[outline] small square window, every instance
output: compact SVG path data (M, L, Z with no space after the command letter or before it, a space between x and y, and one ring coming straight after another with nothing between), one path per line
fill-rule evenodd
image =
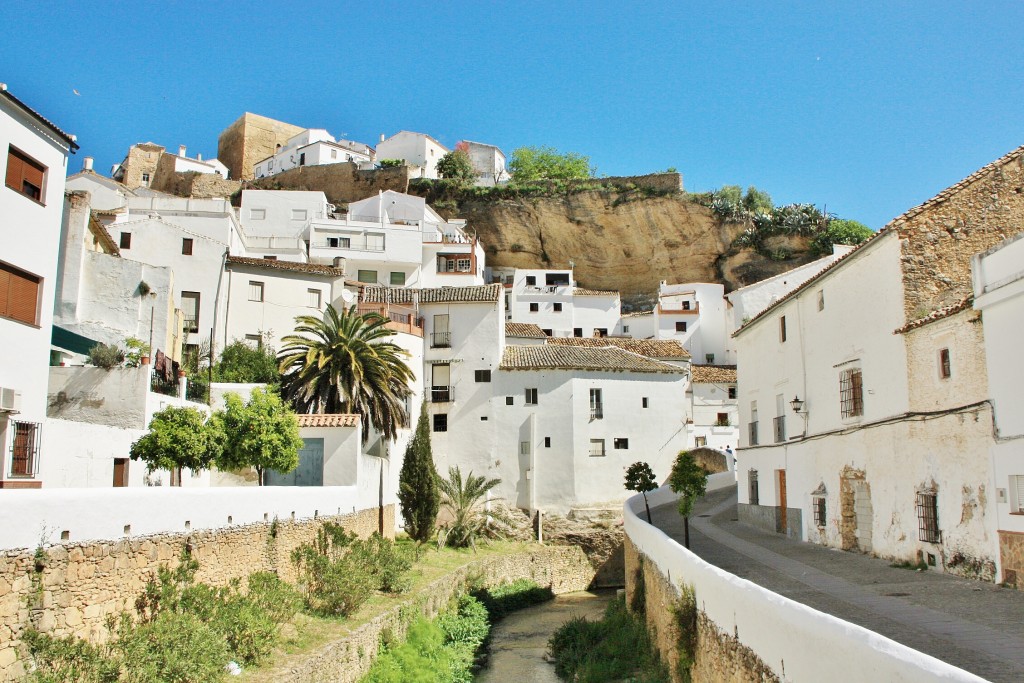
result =
M550 448L551 446L551 437L544 437L544 444L545 448Z
M148 184L150 180L150 174L148 173L144 173L141 175L141 179L143 183L147 183Z
M259 281L249 281L249 301L256 302L264 302L264 283Z
M359 269L357 272L357 280L362 283L375 284L377 283L377 270L369 270Z
M605 440L601 439L591 439L589 453L590 457L603 457L606 455L605 446Z
M646 409L647 408L649 407L649 401L648 397L642 397L642 408Z
M307 216L307 211L304 209L293 209L291 212L291 220L306 220Z
M390 274L390 285L395 286L404 286L406 283L406 273L395 271L391 271Z
M193 238L183 238L182 243L182 255L193 255L193 246L194 242Z
M948 348L944 348L939 351L939 365L940 377L943 379L947 379L951 377L951 366L950 351Z
M705 353L706 363L709 364L714 364L715 358L715 354L713 353L707 353L706 355Z
M250 209L249 215L251 220L264 220L266 217L266 209Z
M262 347L262 339L261 335L257 334L246 334L244 338L245 342L251 347L257 349Z
M528 455L530 452L530 441L520 441L520 454L524 455Z
M509 406L514 405L514 397L512 396L506 396L505 400L505 404Z
M536 286L536 277L534 276L526 276L526 285L529 286Z
M433 417L433 432L446 432L448 427L447 414L435 414Z
M551 337L553 332L551 328L542 328L542 332L548 337Z
M574 328L573 331L573 336L577 338L582 338L583 334L582 328Z
M491 372L490 368L485 370L475 370L474 374L475 382L480 383L485 383L491 381Z
M629 449L628 438L615 438L613 441L613 445L614 449L620 450Z
M562 303L555 303L554 302L553 307L554 312L561 312L562 310Z
M732 386L734 387L728 387L728 398L731 399L736 399L737 397L737 387Z
M530 303L529 306L529 311L532 312L538 312L539 310L539 304L537 303Z
M718 412L716 418L716 426L729 426L730 422L728 413L722 412Z
M623 334L629 334L629 329L630 329L628 325L624 325L623 328Z
M337 157L337 150L333 149L331 151L331 159L336 159Z
M131 248L131 240L132 234L129 232L120 232L120 249L127 250Z
M322 294L320 289L307 289L307 305L312 308L319 310L322 304Z
M675 324L675 332L686 332L687 328L687 323L684 321L677 321Z
M525 391L525 405L537 405L538 401L538 396L536 388L526 388Z
M695 447L700 448L706 446L707 440L707 436L695 436Z

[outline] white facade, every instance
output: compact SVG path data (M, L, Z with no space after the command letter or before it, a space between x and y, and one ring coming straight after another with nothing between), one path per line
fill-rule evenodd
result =
M0 163L6 183L0 187L0 298L4 303L0 309L0 337L4 351L0 369L0 487L39 486L39 444L45 441L46 392L61 223L68 158L77 146L72 137L62 132L9 93L5 85L0 84Z
M655 339L673 339L680 342L691 354L697 363L735 363L735 354L730 348L724 287L720 284L700 283L676 284L670 285L663 281L659 287L659 300L654 313Z
M372 168L375 154L372 148L364 144L346 140L337 140L324 129L307 129L292 137L271 156L256 163L253 168L254 178L266 177L301 166L315 166L349 162L357 164L361 168Z
M734 455L739 440L737 388L735 367L725 368L693 365L690 385L687 390L690 406L689 416L692 422L688 424L688 446L693 447L706 446L724 451L731 450Z
M480 186L492 186L506 182L510 178L506 168L506 158L503 152L496 146L477 142L463 140L456 144L456 149L466 152L473 167L476 176L475 185Z
M619 292L582 289L577 286L571 269L561 270L496 268L491 271L490 281L505 284L507 315L509 321L537 325L551 337L590 337L622 334L620 299Z
M390 137L385 139L383 135L376 148L376 158L378 162L388 159L402 159L412 168L411 177L418 177L435 179L439 177L436 166L441 157L451 151L429 135L407 131L401 131Z

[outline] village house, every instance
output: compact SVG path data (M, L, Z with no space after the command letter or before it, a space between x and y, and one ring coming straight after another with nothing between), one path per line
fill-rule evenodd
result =
M177 155L167 152L165 147L151 142L132 144L121 163L111 168L111 178L132 190L142 187L161 187L175 173L193 172L203 174L214 174L226 179L230 175L227 167L217 159L202 160L202 154L194 158L187 157L187 148L183 145L179 146Z
M456 150L465 152L469 158L475 174L475 185L489 187L505 182L510 178L506 168L506 158L504 154L498 147L488 144L464 140L456 143Z
M1023 230L1024 202L1014 190L1024 182L1021 147L888 223L877 235L761 312L735 333L740 384L741 449L738 454L740 520L798 538L901 560L921 561L947 571L990 579L996 574L996 523L990 460L993 416L984 369L985 346L978 316L970 308L972 256Z
M490 282L503 284L505 288L506 316L509 321L538 325L550 337L587 337L617 335L621 334L621 305L619 292L587 289L577 286L572 269L538 269L492 268L489 276Z
M437 170L437 162L446 154L451 151L434 138L426 134L407 131L401 131L388 138L382 133L376 149L377 163L387 160L403 160L410 168L409 177L435 179L439 177Z
M738 442L739 429L738 425L737 378L736 365L706 365L693 363L690 367L691 371L690 383L687 389L689 404L688 413L692 420L687 426L689 431L688 446L695 448L710 447L723 451L732 450L734 455ZM733 465L731 454L728 463L731 469Z
M301 166L315 166L349 162L354 163L361 169L369 169L374 167L375 151L366 144L345 140L337 140L324 129L307 129L289 138L284 145L279 145L273 154L255 163L253 173L255 178L267 177Z
M50 358L51 334L66 173L69 156L79 148L74 136L66 133L12 94L5 84L0 84L0 155L5 181L0 191L0 307L0 338L5 352L0 360L0 488L39 488L42 484L40 454L47 403L46 388Z

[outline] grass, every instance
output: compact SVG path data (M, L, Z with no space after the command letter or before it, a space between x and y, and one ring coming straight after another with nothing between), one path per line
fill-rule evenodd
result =
M441 551L428 545L415 562L410 573L412 581L411 590L401 595L373 594L349 619L318 617L301 612L293 619L280 645L271 656L268 664L258 669L246 669L242 676L232 679L252 683L264 683L275 680L279 673L295 666L303 659L328 643L345 637L386 610L405 603L413 603L418 592L434 581L466 565L489 558L523 552L540 546L502 540L478 545L476 553L471 550L446 548ZM402 537L396 543L410 548L415 546L409 539Z
M928 570L928 564L923 560L918 560L916 563L909 560L902 560L891 563L889 567L918 571Z

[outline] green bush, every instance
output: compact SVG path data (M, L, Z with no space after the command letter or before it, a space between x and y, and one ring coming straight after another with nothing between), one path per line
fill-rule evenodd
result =
M123 664L122 680L126 683L150 683L154 681L165 681L179 683L202 683L222 680L225 674L224 667L230 659L230 652L223 636L194 615L175 612L161 612L152 622L133 627L123 625L114 647Z
M118 680L120 668L119 662L110 658L106 648L91 644L71 636L58 638L41 633L33 629L27 629L21 638L37 668L27 678L28 683L112 683Z
M280 579L274 572L257 572L249 576L247 598L255 605L266 611L276 623L281 624L288 622L300 608L302 600L295 588Z
M113 345L109 346L105 344L100 343L90 349L88 354L90 365L104 369L109 370L122 364L125 359L125 354L121 349Z

